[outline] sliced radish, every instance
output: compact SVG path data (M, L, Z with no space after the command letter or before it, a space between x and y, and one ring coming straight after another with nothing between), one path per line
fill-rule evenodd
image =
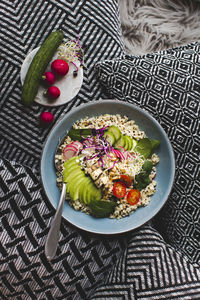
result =
M63 156L64 154L64 153L68 151L72 151L77 155L78 154L77 151L70 147L64 150L63 151Z
M116 149L113 149L114 153L116 154L118 158L125 159L125 158L124 154L120 151Z
M67 160L72 157L76 155L81 151L83 147L82 143L78 142L80 141L76 141L74 142L73 142L65 146L65 148L63 150L63 156L65 160Z
M75 141L70 144L77 148L77 150L81 151L83 148L83 144L82 143L78 141Z
M78 151L77 147L76 147L71 144L68 145L64 147L66 148L63 149L63 153L64 152L67 150L69 150L69 149L77 152Z
M63 156L65 161L75 156L76 155L76 151L71 150L67 149L64 153L63 151Z

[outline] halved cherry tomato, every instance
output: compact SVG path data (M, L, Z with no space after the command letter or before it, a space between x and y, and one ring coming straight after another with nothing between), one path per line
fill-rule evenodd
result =
M113 189L113 193L117 198L121 198L125 197L126 193L126 187L124 183L119 181L115 183Z
M135 189L131 189L128 193L127 198L127 202L131 205L136 205L139 201L141 195L139 190Z
M126 186L126 187L130 187L132 184L132 180L130 176L126 175L121 175L121 179Z

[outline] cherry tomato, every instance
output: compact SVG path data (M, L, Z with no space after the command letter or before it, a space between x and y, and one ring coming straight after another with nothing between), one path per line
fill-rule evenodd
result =
M125 197L126 193L126 187L124 183L119 181L115 183L113 189L113 193L117 198L121 198Z
M130 187L132 184L132 180L130 176L126 175L121 175L121 179L124 183L126 186L126 187Z
M128 193L127 198L127 202L131 205L136 205L139 201L141 195L139 190L135 189L131 189Z

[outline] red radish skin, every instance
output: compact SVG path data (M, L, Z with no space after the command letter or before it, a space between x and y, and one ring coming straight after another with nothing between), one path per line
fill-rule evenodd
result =
M74 141L76 142L73 142L65 146L65 148L63 150L63 156L65 161L76 155L78 155L78 154L83 148L83 144L78 141Z
M113 150L113 151L116 155L117 157L123 159L124 161L125 157L122 153L121 151L114 149Z
M67 146L63 149L63 153L66 151L71 150L75 152L78 152L77 148L76 148L72 146Z
M52 73L53 71L56 75L60 76L63 76L67 74L69 70L69 66L67 62L61 59L57 59L52 62L51 67Z
M73 144L70 144L77 148L77 150L81 151L83 148L83 144L82 143L78 141L74 141L74 142L71 143Z
M47 125L53 122L54 121L54 117L52 113L48 112L44 112L40 114L40 121L42 125Z
M76 156L83 148L82 142L81 144L79 141L74 141L76 142L73 142L65 146L65 148L63 150L63 156L65 152L71 151L75 152Z
M45 72L42 77L43 81L46 83L51 85L54 84L55 80L55 77L53 73L51 72Z
M60 91L58 87L54 86L50 86L44 94L51 99L57 99L60 95Z

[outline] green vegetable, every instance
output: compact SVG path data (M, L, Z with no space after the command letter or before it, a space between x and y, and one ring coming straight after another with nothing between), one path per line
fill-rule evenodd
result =
M141 172L137 175L135 176L135 180L134 187L139 190L141 190L145 188L149 183L150 185L151 180L150 180L149 176L152 170L153 165L151 161L146 160L143 165L142 168Z
M83 138L87 138L87 137L92 135L93 131L93 130L89 128L84 128L86 129L70 129L68 133L68 135L71 139L76 141L78 140L82 140Z
M112 146L114 144L116 139L113 133L109 131L106 131L103 136L104 136L104 137Z
M113 201L109 201L101 200L99 201L95 201L91 202L89 206L92 212L92 214L94 217L101 218L107 217L113 212L115 207L117 204L117 203Z
M115 148L119 149L125 146L125 140L124 136L121 136L120 138L114 145Z
M85 204L88 204L93 201L100 201L101 197L101 190L97 188L90 177L85 175L84 171L81 168L80 164L77 160L78 156L76 156L71 158L64 163L63 177L63 181L67 183L67 194L68 192L71 198L71 199L75 201L79 199L79 200Z
M140 140L139 140L137 144L134 149L134 151L138 152L140 154L145 158L149 158L157 148L160 144L161 143L157 140L149 140L148 138L144 138Z
M40 85L41 78L46 69L48 64L52 58L62 41L64 37L63 32L61 31L56 31L51 33L43 43L37 52L32 61L27 72L23 87L22 88L22 96L21 94L22 101L26 106L30 106L32 103L38 91L39 83Z
M121 137L121 133L120 129L116 126L113 125L109 127L108 130L109 132L113 132L112 133L115 137L116 141L117 140Z
M160 143L160 141L156 140L150 140L152 149L152 153L153 152L159 147Z
M153 165L151 161L147 160L146 160L143 165L142 168L142 170L149 174L151 173Z

